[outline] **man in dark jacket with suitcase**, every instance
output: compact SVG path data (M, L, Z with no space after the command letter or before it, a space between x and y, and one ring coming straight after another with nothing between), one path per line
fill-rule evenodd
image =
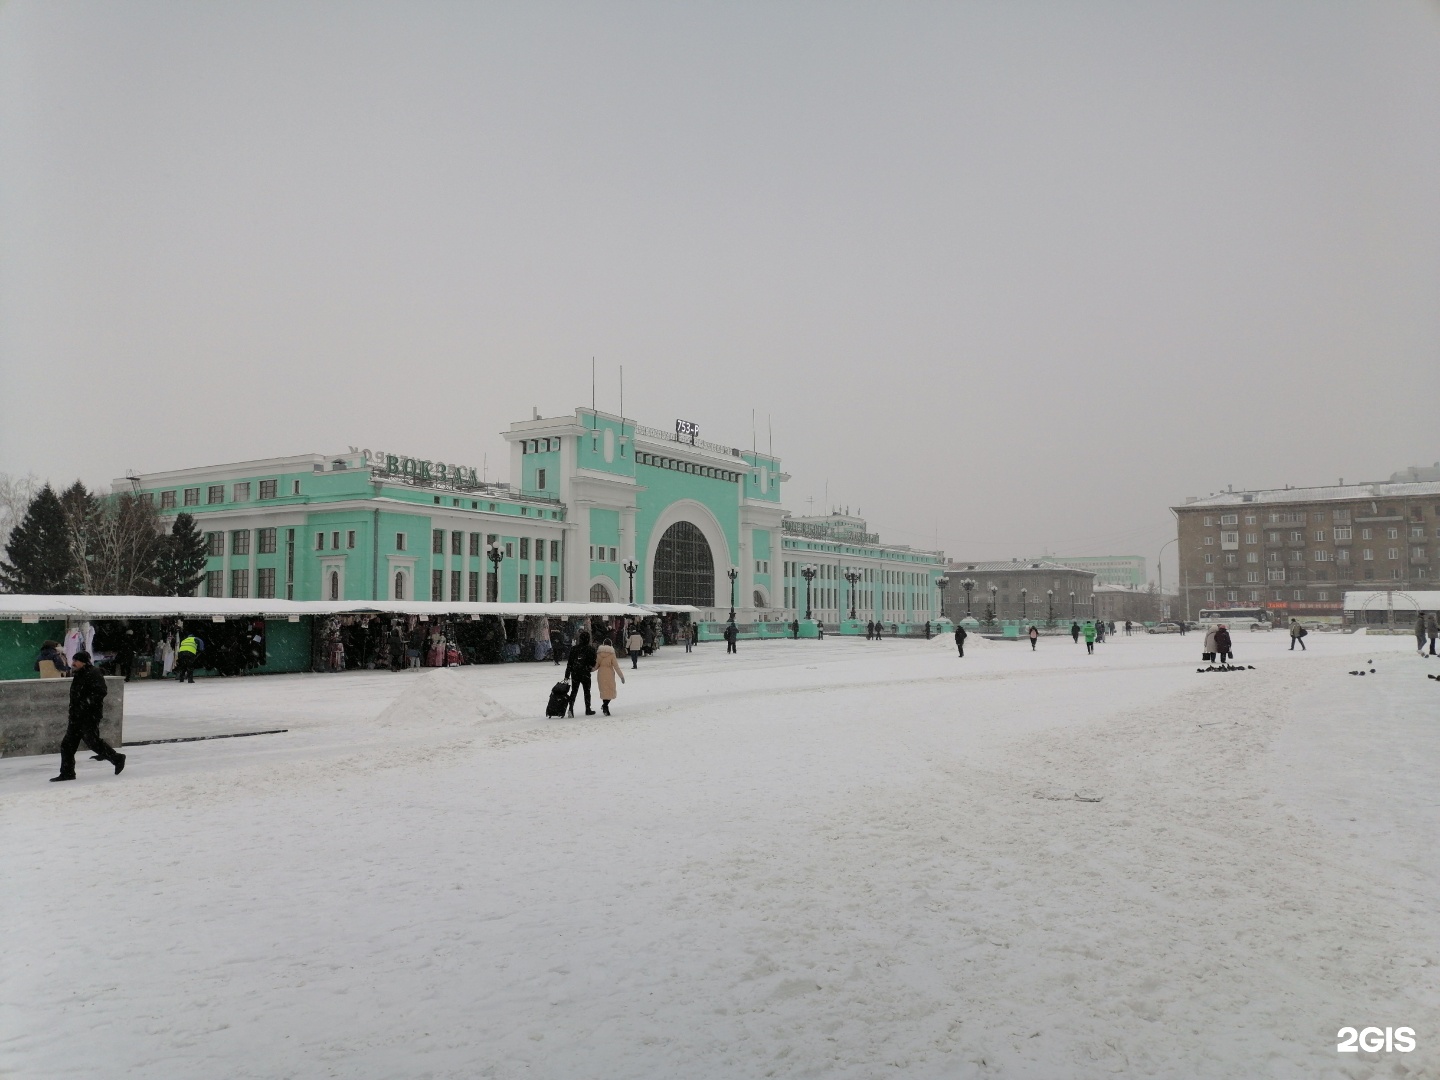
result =
M568 704L568 716L574 717L574 706L583 688L586 716L596 715L591 705L591 673L597 663L597 651L590 641L590 633L582 631L577 637L574 645L570 651L567 670L571 683L571 688Z
M126 755L117 752L100 737L99 730L107 688L104 677L92 666L89 652L79 651L73 658L67 731L61 743L61 770L59 776L52 778L52 782L75 780L75 754L82 740L100 759L112 762L116 775L125 767Z

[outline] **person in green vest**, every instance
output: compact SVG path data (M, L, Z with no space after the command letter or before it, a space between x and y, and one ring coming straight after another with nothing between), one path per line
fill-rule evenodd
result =
M1083 634L1087 649L1087 653L1093 654L1097 631L1094 622L1087 620L1083 628Z
M184 636L177 649L175 670L177 681L181 683L187 682L194 684L194 669L198 660L198 654L202 646L198 638L193 634Z

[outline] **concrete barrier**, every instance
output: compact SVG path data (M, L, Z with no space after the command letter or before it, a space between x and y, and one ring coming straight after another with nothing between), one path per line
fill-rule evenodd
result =
M0 757L58 754L68 723L69 692L71 684L69 679L24 680L0 681ZM105 741L118 748L123 744L124 678L106 677L107 690L99 733ZM86 753L82 744L81 753Z

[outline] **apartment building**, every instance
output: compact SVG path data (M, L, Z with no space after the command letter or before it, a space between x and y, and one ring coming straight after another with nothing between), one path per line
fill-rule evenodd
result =
M1342 617L1344 592L1349 589L1433 589L1440 552L1440 481L1399 482L1222 492L1171 508L1177 519L1181 612L1190 616L1202 608L1263 606L1275 617Z

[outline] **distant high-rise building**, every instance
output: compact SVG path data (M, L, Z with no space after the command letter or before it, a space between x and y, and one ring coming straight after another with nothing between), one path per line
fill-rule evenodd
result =
M1064 556L1047 554L1033 557L1031 561L1042 560L1095 573L1095 583L1142 588L1148 583L1145 557L1133 555L1081 556Z

